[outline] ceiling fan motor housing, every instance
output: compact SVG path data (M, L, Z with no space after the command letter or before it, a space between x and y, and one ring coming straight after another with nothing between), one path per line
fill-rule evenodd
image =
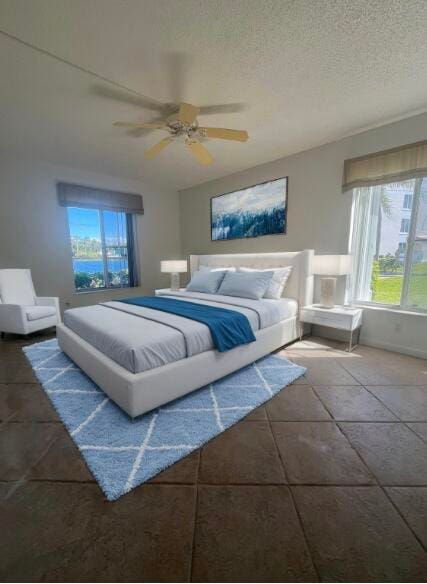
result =
M186 122L179 119L178 112L172 115L167 118L167 123L166 125L170 133L174 136L191 136L198 131L198 127L199 125L197 119L193 122L191 124Z

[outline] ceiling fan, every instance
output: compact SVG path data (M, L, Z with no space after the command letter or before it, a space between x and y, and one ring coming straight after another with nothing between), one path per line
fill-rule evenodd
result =
M198 125L197 117L201 109L188 103L181 103L178 112L166 118L166 121L155 123L139 123L115 122L113 126L134 129L164 129L170 134L145 152L143 156L147 159L153 159L174 140L180 137L184 137L185 143L189 150L201 164L208 165L212 163L213 159L211 155L198 138L214 138L242 142L246 142L249 137L247 131L212 127L202 127Z

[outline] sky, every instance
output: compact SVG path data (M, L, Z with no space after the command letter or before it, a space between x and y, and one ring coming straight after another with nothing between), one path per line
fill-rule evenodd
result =
M92 209L87 209L71 208L68 208L68 214L71 236L89 237L90 238L100 239L100 230L99 211Z
M248 188L244 189L212 199L212 210L214 215L218 214L248 211L257 211L282 205L286 198L286 177Z
M68 207L68 214L70 229L70 233L72 237L88 237L94 239L101 240L99 211L95 209L74 208ZM124 213L120 213L104 211L104 226L107 243L113 244L125 243L126 223Z

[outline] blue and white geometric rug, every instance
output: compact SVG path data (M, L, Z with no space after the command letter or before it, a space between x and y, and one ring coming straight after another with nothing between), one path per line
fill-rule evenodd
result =
M29 346L23 349L45 391L108 500L113 501L184 457L236 423L305 373L306 369L281 357L270 355L232 374L144 415L132 420L112 401L59 349L58 342L54 339Z

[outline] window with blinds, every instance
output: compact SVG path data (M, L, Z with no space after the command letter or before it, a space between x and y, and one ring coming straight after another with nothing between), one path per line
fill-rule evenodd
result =
M57 186L59 204L67 209L70 235L75 288L77 292L113 288L133 287L138 285L134 222L134 215L143 214L143 204L141 195L60 182Z

